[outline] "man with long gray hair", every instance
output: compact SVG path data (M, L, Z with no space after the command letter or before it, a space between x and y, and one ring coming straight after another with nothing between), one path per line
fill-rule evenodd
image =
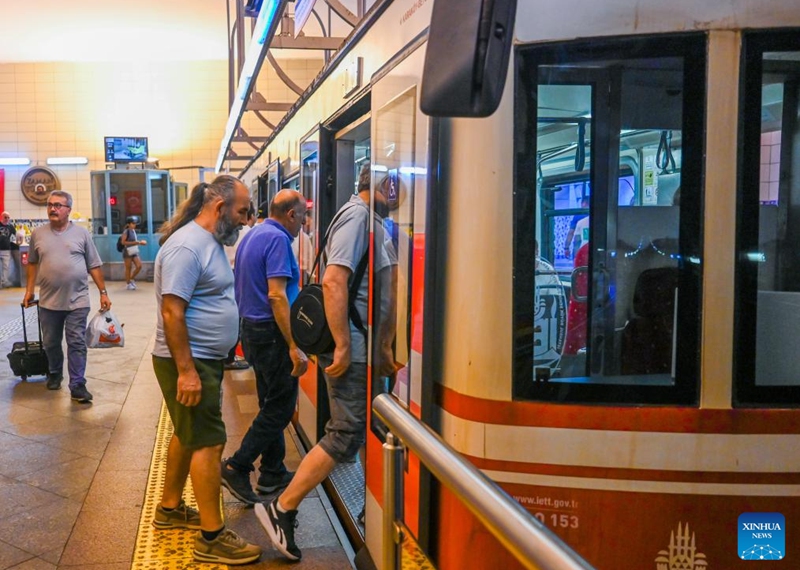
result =
M248 543L224 525L220 505L220 463L226 435L221 409L221 389L224 359L237 339L238 313L234 295L234 278L223 247L235 243L240 229L247 219L249 196L246 187L236 178L222 174L209 184L201 183L194 187L189 198L162 229L161 248L155 260L154 281L159 310L152 364L175 429L168 450L164 489L152 523L158 529L181 528L198 529L193 554L196 561L226 564L247 564L257 560L262 552L259 546ZM182 496L188 475L191 475L198 511L186 505Z

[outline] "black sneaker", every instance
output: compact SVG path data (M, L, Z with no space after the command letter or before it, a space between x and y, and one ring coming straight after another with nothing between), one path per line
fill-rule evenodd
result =
M63 378L63 374L59 373L51 373L53 372L47 374L47 378L46 387L49 390L60 390Z
M229 460L222 460L221 469L221 482L224 487L228 489L233 496L240 501L248 505L253 505L259 502L259 498L253 491L250 481L249 472L243 472L230 465Z
M282 489L289 485L294 475L294 472L284 471L281 475L276 477L261 473L257 481L256 490L262 494L270 494Z
M277 498L265 507L263 503L258 503L255 507L255 514L276 549L289 559L296 561L301 559L302 553L295 543L294 536L294 532L297 525L297 510L293 510L282 513L277 508Z
M90 403L93 398L92 394L86 389L85 385L80 385L75 388L70 390L71 394L71 399L80 403Z

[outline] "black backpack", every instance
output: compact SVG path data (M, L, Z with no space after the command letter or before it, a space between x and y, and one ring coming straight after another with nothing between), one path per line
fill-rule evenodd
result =
M318 283L312 283L304 286L291 306L290 315L291 332L297 346L307 354L314 355L329 353L335 348L335 343L325 315L322 285ZM368 246L356 269L349 287L348 304L350 321L366 336L366 330L355 306L355 299L366 269L368 258L369 248ZM322 241L311 272L312 276L318 265L337 215L331 223L328 231Z
M124 233L118 238L118 240L116 244L116 248L118 252L123 252L125 248L123 244L123 240L122 240Z

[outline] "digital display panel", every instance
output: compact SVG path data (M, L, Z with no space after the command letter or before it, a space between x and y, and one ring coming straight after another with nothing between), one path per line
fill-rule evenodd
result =
M104 137L105 158L106 162L144 162L148 156L148 141L147 137Z

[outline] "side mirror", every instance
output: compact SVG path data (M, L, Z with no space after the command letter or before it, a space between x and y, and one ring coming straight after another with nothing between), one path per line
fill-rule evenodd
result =
M441 117L485 117L491 115L499 105L506 78L516 12L516 0L435 0L432 10L432 15L422 81L420 107L426 115Z

